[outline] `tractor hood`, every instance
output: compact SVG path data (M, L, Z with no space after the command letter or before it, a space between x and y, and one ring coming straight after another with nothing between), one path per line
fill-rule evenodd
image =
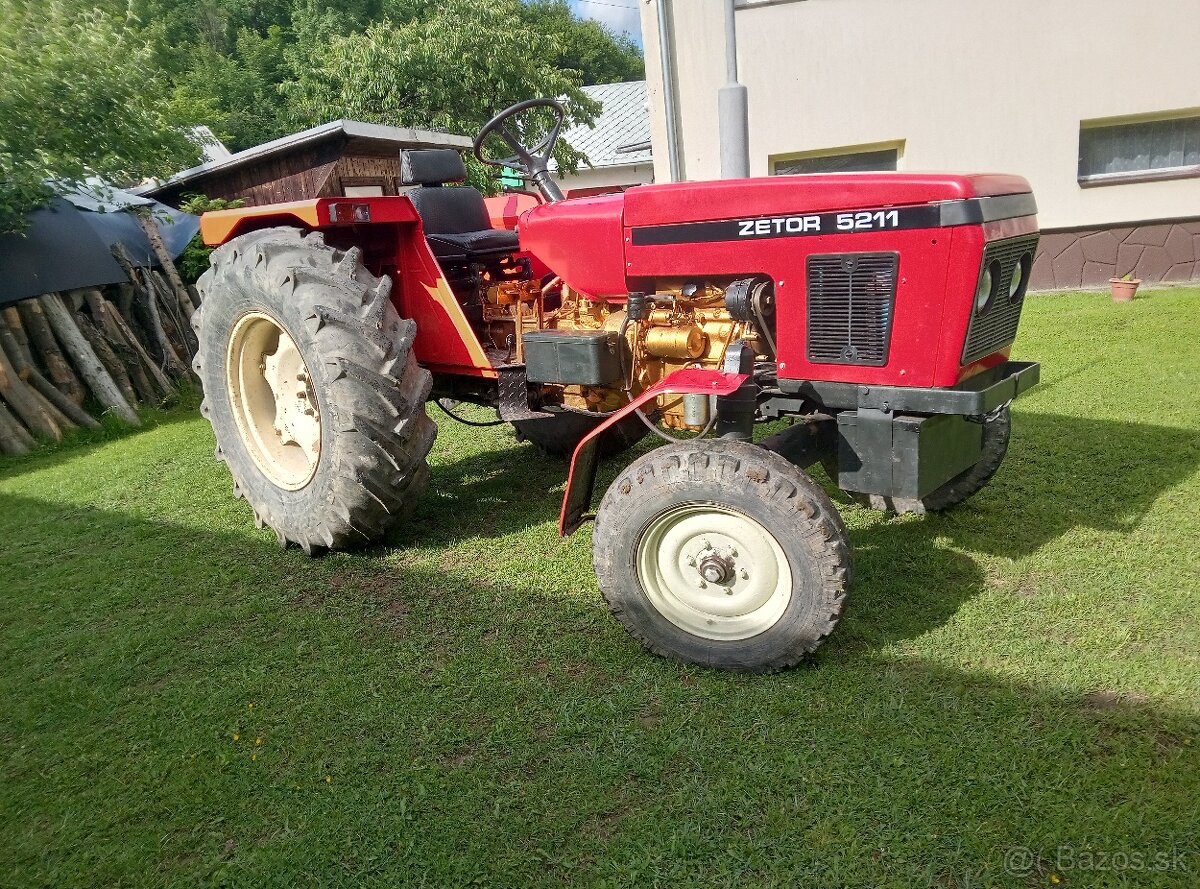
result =
M988 221L980 199L1018 196L1030 199L1014 210L997 210L1001 215L1014 216L1033 211L1029 185L1022 177L992 174L936 174L868 173L791 176L640 186L619 194L574 199L538 206L522 215L519 227L521 247L541 259L572 288L594 297L622 297L638 286L635 279L645 274L670 274L669 270L641 269L635 254L639 244L655 245L710 240L712 229L702 223L724 223L731 236L719 240L738 240L741 235L756 240L787 236L793 224L803 226L803 233L819 235L836 222L822 215L904 207L928 207L929 227Z

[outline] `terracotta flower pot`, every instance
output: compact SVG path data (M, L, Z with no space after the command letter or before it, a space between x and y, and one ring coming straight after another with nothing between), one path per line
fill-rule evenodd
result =
M1122 302L1132 301L1141 281L1140 279L1134 279L1128 280L1114 277L1110 279L1110 288L1113 301Z

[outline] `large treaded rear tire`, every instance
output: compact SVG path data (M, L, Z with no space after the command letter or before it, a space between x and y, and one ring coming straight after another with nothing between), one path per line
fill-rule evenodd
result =
M411 349L417 326L399 317L390 300L391 279L374 277L364 268L358 248L342 251L326 245L322 234L277 227L240 236L216 249L197 287L203 300L192 321L200 342L194 366L205 391L200 412L211 422L217 441L215 455L229 466L236 496L247 499L258 525L273 528L281 545L296 543L309 555L374 542L411 512L428 483L427 455L436 437L436 427L424 409L432 381L429 372L417 365ZM264 473L248 449L232 407L226 368L234 326L251 312L265 315L292 338L306 366L320 417L320 451L311 480L298 490L285 490Z
M828 637L840 619L853 573L848 535L838 512L822 488L786 459L746 442L704 441L663 446L641 457L620 474L604 495L597 514L593 542L594 564L600 588L614 615L649 651L674 660L716 668L760 673L777 671L799 663ZM788 566L790 589L785 603L750 612L750 623L734 626L744 613L735 609L727 625L735 631L722 637L723 628L704 626L728 619L717 614L724 602L748 601L720 598L727 581L716 582L718 588L681 593L679 602L695 602L712 595L694 617L686 606L664 607L646 579L647 559L672 566L694 565L692 557L724 547L718 519L708 524L708 515L750 519L748 526L774 539L779 567ZM693 555L691 543L667 546L672 534L655 539L652 529L682 509L700 529L698 536L681 531L674 540L700 540L701 551ZM726 549L732 577L753 577L768 568L763 559L750 558L755 548ZM703 577L686 574L685 585L697 584ZM662 540L658 554L648 555L654 540Z

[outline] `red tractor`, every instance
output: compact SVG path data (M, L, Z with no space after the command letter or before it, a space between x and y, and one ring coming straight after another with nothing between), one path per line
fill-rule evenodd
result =
M631 463L605 492L595 513L594 564L600 588L616 617L652 651L681 661L754 672L793 666L833 632L853 574L849 541L836 506L804 469L820 462L838 487L868 506L902 512L944 510L970 497L992 478L1007 451L1011 400L1038 381L1038 364L1009 360L1038 240L1035 202L1025 179L1003 175L883 174L798 176L641 186L616 194L565 200L546 169L564 116L554 100L535 100L510 107L487 124L474 143L478 159L525 173L540 192L540 203L520 215L517 231L493 227L481 192L466 186L464 160L450 149L403 152L404 196L327 198L205 214L203 238L217 247L200 285L198 371L218 450L259 523L309 553L376 541L410 512L430 480L426 460L438 430L426 414L427 400L446 399L492 407L524 440L571 459L559 530L569 535L591 516L597 462L652 434L667 441ZM536 147L527 148L516 120L531 111L556 118ZM782 418L792 424L756 443L754 425ZM498 135L513 156L496 159L483 146Z

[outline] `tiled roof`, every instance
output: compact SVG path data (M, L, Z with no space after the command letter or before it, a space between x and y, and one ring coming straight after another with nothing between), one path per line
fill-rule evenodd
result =
M646 81L636 81L588 86L582 88L589 97L603 105L595 120L594 127L578 126L564 132L563 138L575 148L583 152L595 167L623 166L650 162L652 153L649 149L619 153L617 149L631 145L648 144L651 140Z

